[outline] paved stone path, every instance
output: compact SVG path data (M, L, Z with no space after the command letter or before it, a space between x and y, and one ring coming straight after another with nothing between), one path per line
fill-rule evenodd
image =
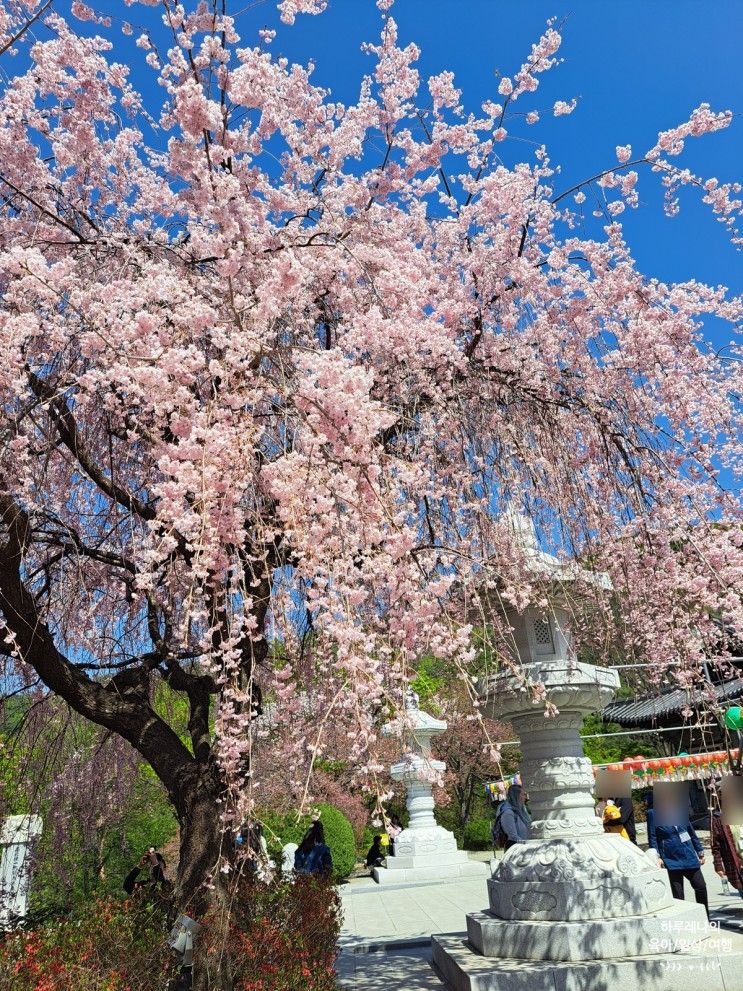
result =
M464 931L467 912L481 910L488 901L484 878L473 879L391 889L381 888L373 882L369 885L359 883L346 885L342 890L344 924L341 936L341 948L372 948L389 943L397 943L430 938L431 933L444 932L450 933Z
M382 888L369 878L358 878L341 888L344 922L340 942L341 951L337 966L340 987L352 991L444 991L444 986L431 967L430 935L440 933L465 935L467 913L481 910L487 906L487 890L483 880L479 879L395 888ZM720 879L715 875L709 855L703 869L707 883L712 922L721 925L720 939L730 938L738 952L743 948L743 899L730 887L725 894ZM696 988L704 988L704 980L696 975ZM486 859L487 855L472 854L478 859ZM684 985L679 974L679 991ZM743 991L743 973L740 988L734 991ZM687 884L687 898L692 895Z

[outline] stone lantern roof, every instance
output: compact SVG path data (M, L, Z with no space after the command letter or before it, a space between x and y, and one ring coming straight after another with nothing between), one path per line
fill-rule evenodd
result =
M581 566L578 562L562 560L554 555L540 549L535 525L533 519L517 509L510 501L504 515L508 521L516 539L525 555L527 568L533 573L558 583L573 582L581 580L607 591L611 590L612 585L608 575L603 572L594 572Z

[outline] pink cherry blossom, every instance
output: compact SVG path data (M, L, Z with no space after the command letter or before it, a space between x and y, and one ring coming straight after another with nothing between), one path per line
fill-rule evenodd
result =
M327 5L327 0L282 0L277 5L281 15L281 20L286 24L290 25L294 23L298 14L307 14L316 15L321 13Z
M569 103L561 100L555 102L553 109L554 116L562 116L571 114L577 106L577 100L573 99Z
M509 96L513 91L513 83L509 77L503 77L500 81L498 88L499 94L503 96Z

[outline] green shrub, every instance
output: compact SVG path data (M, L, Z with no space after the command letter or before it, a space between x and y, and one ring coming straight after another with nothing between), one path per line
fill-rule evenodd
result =
M345 815L332 805L320 804L318 808L325 833L326 843L330 849L333 863L333 877L337 880L345 879L353 871L356 861L356 844L351 824ZM278 814L267 811L260 813L259 817L263 823L270 854L280 863L281 847L289 842L299 844L312 821L311 816L305 816L299 819L293 814Z
M476 850L486 850L491 848L491 820L486 818L478 817L470 820L465 827L464 831L463 844L465 849Z
M458 810L455 802L450 802L443 806L437 806L434 811L434 814L437 824L454 834L459 849L463 848L463 831L459 819Z
M356 850L358 859L365 860L367 853L373 842L374 836L378 834L381 828L377 828L367 825L364 830L362 837L357 846Z

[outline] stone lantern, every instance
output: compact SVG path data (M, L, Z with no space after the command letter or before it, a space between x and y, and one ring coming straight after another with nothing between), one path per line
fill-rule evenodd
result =
M606 834L594 809L592 764L583 754L580 730L585 715L604 708L620 684L616 671L577 662L560 601L560 584L574 580L576 571L538 550L533 529L522 516L517 527L536 566L545 568L555 590L548 615L530 606L519 614L509 614L524 680L507 671L487 678L480 686L486 713L512 724L522 751L521 776L532 818L530 840L510 847L488 881L489 909L466 916L468 941L434 936L434 962L450 987L459 991L553 991L557 989L595 991L623 986L679 991L681 967L704 968L706 985L733 990L743 957L701 947L711 933L703 906L673 899L667 874L653 853L645 853L618 834ZM557 715L545 717L545 700L557 707ZM540 701L533 701L532 685L540 685ZM684 951L680 961L669 949Z
M381 885L438 882L449 878L486 877L488 872L486 865L470 860L465 851L458 851L454 834L435 823L434 813L433 783L444 772L446 764L432 757L431 739L448 729L445 721L436 719L418 707L418 699L414 692L409 692L406 701L407 724L412 738L410 750L389 769L394 780L403 782L406 788L406 804L409 814L409 825L394 840L394 854L385 858L385 866L373 869L373 877ZM382 731L387 736L399 734L399 727L389 723Z

